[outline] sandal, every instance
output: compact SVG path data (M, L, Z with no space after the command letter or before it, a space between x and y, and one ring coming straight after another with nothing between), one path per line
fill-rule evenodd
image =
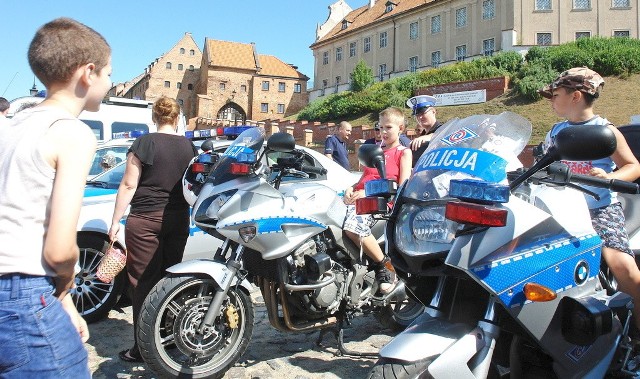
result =
M132 352L131 349L127 349L118 353L119 358L123 361L128 362L135 363L139 363L144 362L142 358L139 353L139 351L137 354Z

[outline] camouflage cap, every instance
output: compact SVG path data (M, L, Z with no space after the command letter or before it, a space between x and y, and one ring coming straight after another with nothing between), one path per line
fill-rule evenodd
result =
M604 85L604 79L596 72L586 67L575 67L561 73L559 77L550 84L537 91L540 95L546 98L551 98L553 90L563 87L577 90L597 97L601 89Z

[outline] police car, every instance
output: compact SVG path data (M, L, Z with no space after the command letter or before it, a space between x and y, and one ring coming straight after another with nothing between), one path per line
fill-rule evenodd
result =
M97 175L87 182L77 230L77 240L80 251L79 263L81 270L76 276L76 288L71 292L78 311L90 323L105 317L118 300L124 291L128 282L125 271L121 272L110 284L104 283L97 279L96 274L97 267L109 245L108 231L113 213L117 190L124 173L127 159L123 159L120 163L107 171ZM339 192L359 180L359 174L351 173L321 153L305 147L296 146L305 153L305 164L326 168L328 173L315 179L289 178L293 181L317 180ZM184 255L184 260L199 258L212 258L221 241L207 234L192 224ZM229 139L213 141L213 150L221 154L233 141ZM208 136L220 134L221 130L206 132L198 131L196 138L200 141ZM226 129L226 136L237 135L242 129L236 127ZM121 228L117 244L125 248L124 228ZM121 223L126 223L126 213Z

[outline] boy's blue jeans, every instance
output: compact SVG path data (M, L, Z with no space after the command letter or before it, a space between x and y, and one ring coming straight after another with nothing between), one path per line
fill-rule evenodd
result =
M18 274L0 275L0 378L92 378L88 366L88 354L75 327L59 301L53 296L54 290L51 278Z

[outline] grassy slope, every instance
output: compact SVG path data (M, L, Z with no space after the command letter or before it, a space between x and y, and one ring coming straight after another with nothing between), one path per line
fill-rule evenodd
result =
M468 105L442 107L438 108L438 119L444 122L453 117L461 118L475 114L497 114L507 110L521 115L531 121L533 126L533 134L529 144L536 144L542 141L546 133L554 122L561 121L552 111L549 101L544 99L535 102L531 102L515 96L509 91L503 95L485 103ZM596 113L607 118L616 125L622 125L630 123L630 116L640 114L640 73L624 79L613 77L604 78L606 83L600 99L596 100L594 107ZM371 124L378 118L372 114L347 120L354 125ZM410 121L409 128L415 127L415 121L407 108L406 112Z

